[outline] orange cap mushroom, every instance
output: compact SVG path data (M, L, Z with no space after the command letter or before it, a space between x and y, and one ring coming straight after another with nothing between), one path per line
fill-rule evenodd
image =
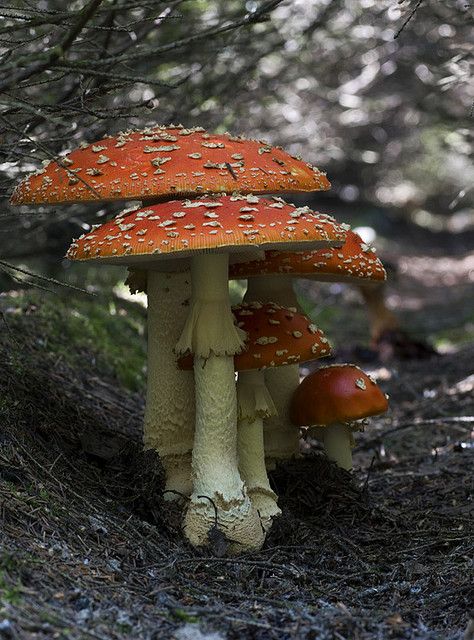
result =
M353 422L385 412L388 408L387 396L383 393L374 380L355 365L348 364L323 366L305 378L294 392L290 409L290 416L293 423L298 426L317 426L324 427L324 443L327 455L340 467L349 470L353 467L351 449L353 445L352 431L359 429Z
M67 203L86 201L100 201L180 197L199 194L232 192L249 193L276 192L281 193L326 190L331 186L325 175L318 169L279 148L262 141L250 140L228 134L211 134L200 128L188 129L173 125L150 127L140 131L127 131L91 144L85 144L55 161L45 163L43 167L20 182L14 190L11 200L12 204Z
M263 259L256 259L246 262L240 261L230 265L230 278L249 278L245 300L272 300L285 305L299 306L293 287L293 278L300 277L314 280L331 281L372 283L385 280L385 271L382 264L371 247L363 242L359 235L350 230L349 225L341 224L346 233L346 241L341 247L325 249L306 249L296 252L276 250L267 250ZM268 371L267 382L278 407L278 415L270 419L267 424L266 448L268 460L289 457L297 453L299 446L297 434L290 424L288 410L292 395L298 386L300 378L298 368Z
M306 207L298 208L289 204L274 209L274 202L252 195L242 196L237 195L181 201L169 201L146 208L124 212L111 221L96 227L72 243L66 256L73 260L109 261L118 264L134 264L172 258L189 258L192 253L203 253L209 250L235 252L269 246L320 244L324 246L339 245L344 241L345 233L330 215L314 213Z
M290 414L292 421L299 426L327 425L337 422L351 422L382 413L386 411L388 407L387 398L373 379L354 364L337 364L322 367L305 378L294 393Z
M269 367L277 367L322 357L330 353L330 347L323 333L305 315L273 303L262 304L255 302L241 304L232 308L237 326L247 333L246 352L234 355L234 367L239 373L237 388L239 424L238 429L238 447L239 469L253 503L258 510L263 527L267 531L271 525L272 519L280 513L276 501L277 497L270 487L265 467L265 456L263 438L263 419L275 415L276 410L272 398L265 385L263 370ZM193 366L193 356L184 356L178 361L180 368L189 369Z
M294 308L287 308L274 303L268 303L250 302L237 305L231 308L235 319L236 325L247 334L245 350L234 356L234 367L237 372L258 369L264 369L305 362L329 355L331 350L329 343L323 332L313 324L307 316L301 313L297 313ZM193 361L192 356L186 355L178 359L178 367L185 370L191 369Z
M346 231L346 239L343 245L337 248L321 249L314 249L295 252L274 250L266 251L264 259L235 263L230 266L230 279L258 277L269 275L289 275L295 277L310 277L318 280L341 281L357 281L361 279L381 281L386 280L386 272L373 247L363 242L362 238L344 224L340 224Z
M71 245L67 255L72 259L102 261L111 264L145 264L158 270L191 267L192 289L192 303L176 348L179 353L190 351L194 354L195 406L195 432L193 450L193 490L185 518L184 529L189 540L197 547L207 543L209 527L214 523L215 513L203 496L225 503L219 518L229 527L229 535L235 542L235 549L254 548L263 542L259 520L246 494L236 467L233 417L237 415L233 357L244 348L244 332L235 326L229 303L228 282L229 254L249 250L252 256L256 249L290 245L300 248L304 246L331 246L343 242L345 234L332 218L290 205L274 208L274 203L251 194L201 198L190 201L169 201L123 214L96 228Z

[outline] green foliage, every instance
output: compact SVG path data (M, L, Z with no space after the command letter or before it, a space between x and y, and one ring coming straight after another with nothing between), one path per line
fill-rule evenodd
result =
M34 321L36 338L36 347L47 353L53 353L56 359L63 359L74 368L81 369L94 368L98 375L104 374L116 378L120 384L132 390L143 390L145 382L146 351L144 335L145 310L137 304L128 302L109 294L99 293L95 296L63 294L47 294L40 292L29 291L20 293L15 292L15 297L12 301L18 309L17 313L8 316L8 322L11 326L21 322L28 324ZM20 370L25 364L19 353L14 358L14 366ZM3 299L8 304L8 296Z

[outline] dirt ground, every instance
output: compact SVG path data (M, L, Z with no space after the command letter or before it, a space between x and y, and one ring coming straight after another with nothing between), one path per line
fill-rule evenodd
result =
M356 345L368 340L363 310L354 291L331 286L306 301L318 318L331 322L330 334L339 349L339 358L358 357L390 395L392 409L358 437L353 476L328 464L317 446L308 447L305 459L284 463L271 476L284 510L261 552L236 558L220 557L212 547L200 553L190 549L181 538L178 513L162 501L160 464L152 453L142 454L138 442L143 404L139 393L123 386L113 369L101 364L100 355L83 343L71 362L48 336L50 317L41 312L46 293L0 296L2 330L0 338L0 500L2 531L0 563L0 637L25 640L59 638L215 640L251 639L360 640L371 639L470 640L474 639L473 498L474 358L472 292L474 258L463 245L415 247L402 239L389 255L399 274L388 295L406 326L416 338L428 338L444 353L426 359L381 361ZM116 320L130 312L130 303L116 301ZM56 297L57 309L74 307L74 299ZM76 350L66 340L66 350Z

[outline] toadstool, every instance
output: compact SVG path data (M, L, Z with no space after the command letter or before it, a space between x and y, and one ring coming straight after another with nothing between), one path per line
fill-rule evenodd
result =
M102 225L72 244L67 257L77 260L90 260L146 267L149 271L191 267L192 287L191 306L181 335L176 346L177 353L193 352L196 402L195 431L193 453L193 472L198 491L194 490L185 517L185 533L193 545L202 546L208 544L208 532L214 525L216 508L219 520L232 542L230 551L237 552L250 548L258 548L263 541L260 524L247 496L237 468L237 440L236 431L237 409L233 362L233 356L243 349L245 335L233 322L228 293L228 267L230 254L252 253L261 248L317 246L329 246L343 242L345 235L332 218L306 210L302 212L292 205L274 208L272 202L252 195L244 196L236 195L186 201L169 201L133 212Z
M292 285L294 278L307 278L320 281L330 281L356 283L363 282L368 288L373 284L384 281L386 277L385 270L373 247L364 242L358 234L350 230L349 225L342 224L347 234L343 245L336 248L308 250L297 252L274 250L266 251L264 258L245 262L234 263L230 268L230 278L248 278L248 286L244 300L274 301L299 310L298 301ZM266 382L277 408L278 414L265 422L265 446L268 466L273 466L275 460L291 457L299 453L299 436L292 426L289 417L289 407L292 396L300 381L298 365L266 371ZM281 203L280 198L275 198L276 203Z
M356 366L351 364L336 364L322 367L305 378L294 392L290 408L290 418L296 426L323 427L324 446L329 459L333 461L340 467L349 471L352 467L352 432L360 429L362 419L383 413L388 409L388 399L373 379Z
M274 517L281 513L276 501L277 497L270 486L266 470L263 436L263 420L275 414L276 410L272 399L265 385L264 371L278 367L287 366L296 362L305 362L329 355L331 351L322 331L317 328L308 317L274 303L251 302L234 306L232 310L238 326L247 333L246 350L234 356L234 366L238 374L237 392L238 406L238 460L239 470L253 504L258 511L264 528L268 530ZM179 359L179 367L186 369L192 368L192 359L188 357Z
M330 183L320 170L279 148L262 141L250 140L229 134L212 134L199 127L192 129L172 125L168 126L153 126L137 131L125 131L90 144L85 144L56 160L45 162L42 168L28 176L17 185L11 197L12 204L71 203L83 201L140 200L193 196L197 194L222 193L303 192L329 189Z
M314 191L329 188L330 184L323 172L280 149L260 140L250 140L229 134L211 134L200 127L186 128L181 125L157 126L135 131L125 131L89 144L81 143L80 147L52 161L43 162L43 167L20 182L12 194L11 202L15 204L64 203L140 199L149 205L170 198L236 191L241 193L266 192ZM172 362L171 346L176 340L176 333L183 330L181 308L188 296L182 285L187 276L170 274L166 276L150 275L150 289L154 289L148 314L155 327L150 337L147 385L147 399L144 432L145 447L153 447L158 451L165 467L168 490L187 493L181 469L188 465L194 425L192 384L187 384L178 371L169 368ZM161 323L169 328L168 334L157 326ZM159 290L162 302L157 304ZM174 493L166 493L168 498L174 497ZM161 339L156 339L159 330Z

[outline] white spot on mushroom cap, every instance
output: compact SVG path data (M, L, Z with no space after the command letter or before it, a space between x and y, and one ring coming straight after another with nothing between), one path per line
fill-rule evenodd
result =
M260 337L256 339L255 343L261 345L274 344L274 343L278 342L278 338L275 336L260 336Z
M167 152L166 151L180 150L178 149L182 148L178 145L162 145L160 146L145 146L143 150L144 153Z

